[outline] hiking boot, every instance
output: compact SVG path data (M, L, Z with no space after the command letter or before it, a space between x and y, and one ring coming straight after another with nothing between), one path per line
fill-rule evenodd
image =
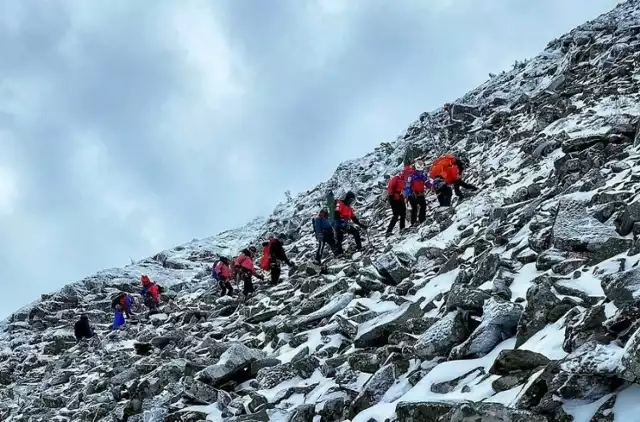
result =
M394 234L391 232L386 232L385 235L386 238L388 238L392 236Z

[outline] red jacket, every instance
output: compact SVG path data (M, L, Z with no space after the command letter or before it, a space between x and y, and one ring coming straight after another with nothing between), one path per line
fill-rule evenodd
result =
M235 268L242 268L246 270L255 275L257 274L255 268L252 258L251 258L243 253L242 253L236 258L235 263Z
M351 221L353 218L355 213L354 212L353 208L345 204L342 200L338 200L336 204L336 218L340 220L342 220Z
M402 199L405 181L401 175L393 176L389 182L387 190L388 196L395 200Z
M152 283L148 289L148 291L152 298L155 303L159 302L159 291L158 286L154 283Z
M448 184L453 184L458 180L460 176L460 172L458 166L457 167L455 156L448 154L437 158L433 163L430 170L429 176L433 179L440 177Z

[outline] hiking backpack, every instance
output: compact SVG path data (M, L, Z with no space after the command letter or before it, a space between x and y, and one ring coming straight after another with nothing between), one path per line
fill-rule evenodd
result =
M326 196L326 200L327 208L329 212L329 220L332 225L333 226L336 219L336 201L334 195L332 191L329 191Z
M260 265L261 269L267 271L270 267L270 250L272 242L273 241L269 241L268 245L263 248L262 259L261 257Z

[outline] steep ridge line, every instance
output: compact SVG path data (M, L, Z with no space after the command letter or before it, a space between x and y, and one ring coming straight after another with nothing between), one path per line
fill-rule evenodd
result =
M331 179L277 207L268 219L257 219L242 228L171 249L121 269L106 270L69 285L12 314L0 331L0 421L125 421L129 422L258 421L496 421L506 422L541 421L640 421L636 408L640 395L640 268L639 127L640 1L633 0L551 42L543 53L493 78L444 109L422 114L395 143L384 143L368 156L341 164ZM482 190L450 209L440 209L431 197L427 222L414 232L385 239L383 235L390 215L385 196L386 180L400 169L405 158L430 160L447 151L466 151L472 162L468 177ZM301 265L274 288L263 286L246 304L233 297L218 297L207 274L217 255L232 255L271 232L286 234L288 254ZM368 251L329 262L325 271L311 263L316 244L309 223L330 189L341 195L349 189L358 194L357 212L371 225ZM109 331L111 297L120 290L134 293L143 272L167 288L161 312L119 331ZM70 327L81 312L87 313L100 335L100 344L76 344Z

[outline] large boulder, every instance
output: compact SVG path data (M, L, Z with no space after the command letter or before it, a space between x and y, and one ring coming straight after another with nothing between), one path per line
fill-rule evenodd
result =
M420 336L414 347L415 352L417 356L423 359L432 359L439 356L448 356L452 349L466 340L472 331L469 325L469 318L468 313L461 311L452 311L443 317Z
M247 377L256 374L250 374L251 363L265 358L266 354L260 350L252 349L240 343L234 343L223 353L218 362L203 369L198 375L199 380L215 387L216 386L237 377L243 380Z
M636 383L640 383L640 329L638 329L631 337L628 341L622 352L620 360L621 362L617 370L618 376L628 381Z
M297 325L305 325L332 316L346 307L356 296L352 293L348 292L332 298L328 303L318 310L307 315L300 317L296 322Z
M479 289L475 289L465 285L457 283L452 287L447 296L446 307L447 311L450 311L458 309L476 312L481 312L485 301L489 298L489 294L484 291Z
M404 265L393 251L390 251L379 256L374 263L375 267L388 284L397 285L411 275L411 271Z
M359 325L358 329L354 342L354 347L374 347L379 346L385 343L389 335L404 324L410 319L420 317L423 312L420 306L420 302L405 302L395 310L385 313L374 318Z
M441 402L401 402L397 404L396 409L397 422L437 422L441 416L445 415L456 406L452 403Z
M560 304L560 300L551 290L550 286L545 284L531 286L528 290L526 296L527 304L518 323L517 330L517 334L516 347L519 347L547 325L551 321L550 316L555 308Z
M626 271L608 275L604 277L601 282L601 286L607 298L614 302L617 307L636 306L640 304L640 267L636 267Z
M523 311L522 305L501 299L491 298L485 304L483 308L483 315L481 324L477 327L466 341L453 349L449 357L451 359L460 359L468 356L477 357L483 356L490 352L493 348L501 342L513 336L516 332L518 323Z
M589 252L602 261L630 249L633 240L621 237L617 232L614 225L600 222L587 211L587 202L575 200L562 200L559 205L557 216L553 228L553 246L559 250L581 252Z
M502 350L497 357L489 371L491 374L502 375L509 375L514 372L533 370L539 367L548 364L550 360L545 355L527 350L514 349L512 350Z
M453 422L474 422L478 421L495 422L550 422L547 417L525 410L519 410L505 407L504 405L496 403L471 403L464 404L453 409L447 414L441 417L440 421Z
M364 386L361 393L356 398L352 404L351 413L353 416L381 401L384 395L390 387L394 385L396 378L395 371L395 367L393 363L389 363L378 370L367 382Z

